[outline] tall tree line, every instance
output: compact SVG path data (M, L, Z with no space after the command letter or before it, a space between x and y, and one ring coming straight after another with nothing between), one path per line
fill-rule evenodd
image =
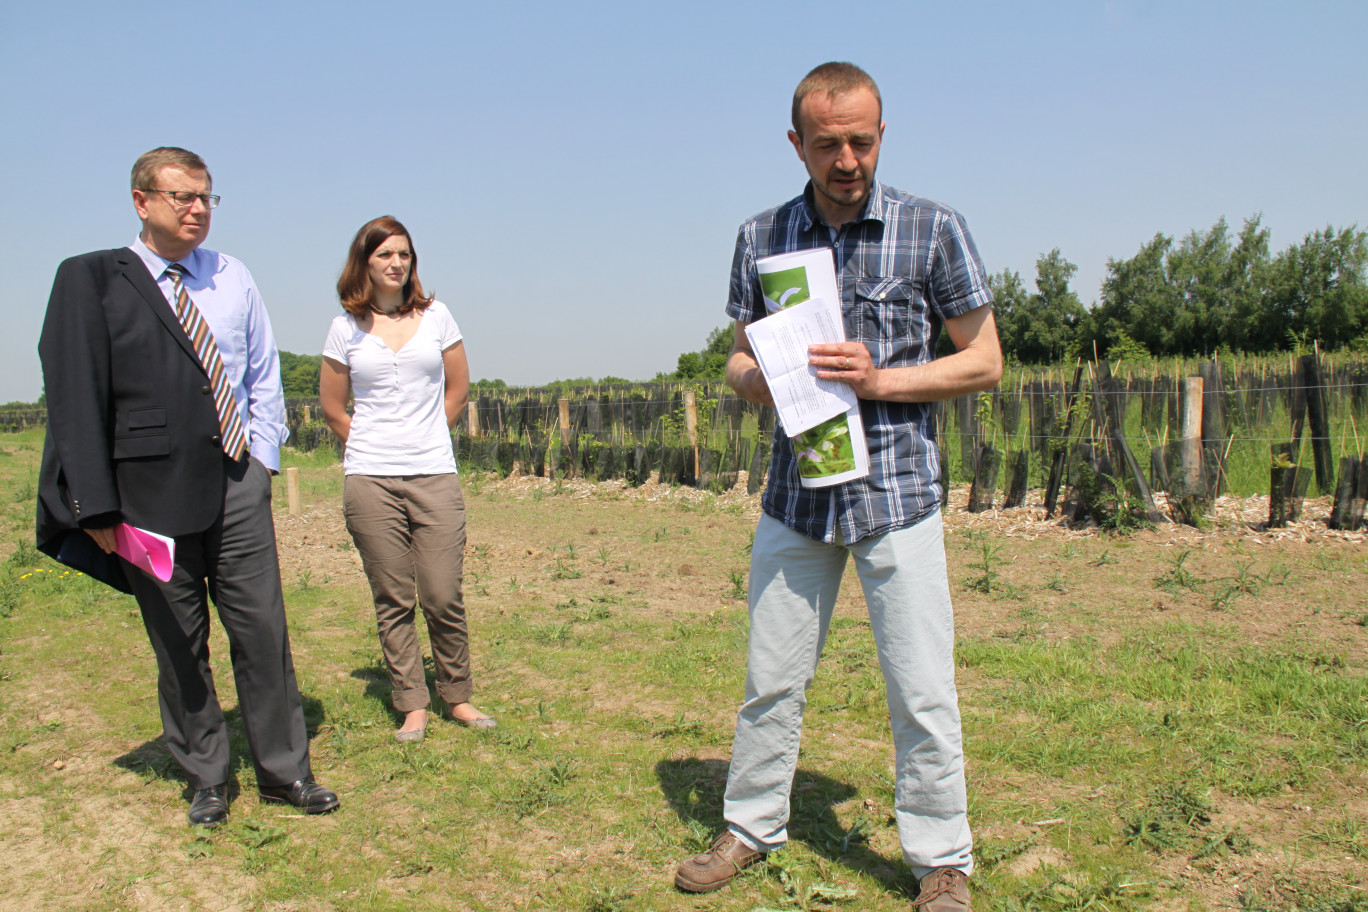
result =
M1019 273L1008 270L990 276L997 325L1005 355L1023 364L1056 363L1097 352L1103 356L1204 356L1222 349L1258 353L1285 350L1316 341L1328 352L1348 347L1368 353L1368 233L1354 227L1315 231L1275 256L1270 254L1269 233L1256 214L1233 236L1224 218L1205 231L1194 230L1180 240L1158 233L1129 259L1109 259L1100 301L1089 308L1070 287L1078 268L1056 248L1036 259L1035 291L1030 291ZM655 381L722 379L733 336L730 324L711 330L701 350L680 354L674 371L656 373ZM286 396L316 396L320 357L280 352ZM598 383L627 383L622 377L602 377ZM475 385L503 386L503 380L484 380ZM591 384L593 377L554 383Z
M1109 259L1100 302L1087 309L1068 286L1077 268L1055 249L1037 259L1036 292L1029 292L1018 273L1006 270L990 277L996 300L995 313L1005 353L1023 363L1053 362L1081 354L1120 352L1158 356L1202 356L1223 348L1254 353L1279 351L1316 341L1327 351L1350 348L1368 351L1368 233L1354 227L1315 231L1277 255L1270 255L1269 232L1254 215L1233 235L1223 218L1206 231L1194 230L1180 240L1159 233L1129 259Z

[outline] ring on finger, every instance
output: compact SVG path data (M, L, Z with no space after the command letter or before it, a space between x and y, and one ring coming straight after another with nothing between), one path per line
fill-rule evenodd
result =
M849 370L851 367L851 361L849 357L845 357L845 369Z

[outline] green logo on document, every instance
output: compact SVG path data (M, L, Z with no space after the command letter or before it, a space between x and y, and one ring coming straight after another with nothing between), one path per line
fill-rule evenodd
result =
M763 293L767 301L767 309L771 312L806 301L810 298L805 267L799 267L759 275Z

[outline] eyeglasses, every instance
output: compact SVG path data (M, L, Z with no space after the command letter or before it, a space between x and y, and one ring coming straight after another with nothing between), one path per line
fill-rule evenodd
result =
M156 192L165 194L179 207L189 207L197 199L208 209L214 209L218 207L221 198L217 195L207 194L199 194L189 191L173 191L154 188L144 188L144 192Z

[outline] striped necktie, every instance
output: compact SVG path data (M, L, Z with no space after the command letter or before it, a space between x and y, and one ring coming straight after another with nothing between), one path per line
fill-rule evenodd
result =
M247 447L246 434L218 347L210 330L200 311L190 299L183 282L184 267L179 264L172 264L167 269L176 297L175 309L178 318L211 382L220 427L223 450L232 459L239 460Z

